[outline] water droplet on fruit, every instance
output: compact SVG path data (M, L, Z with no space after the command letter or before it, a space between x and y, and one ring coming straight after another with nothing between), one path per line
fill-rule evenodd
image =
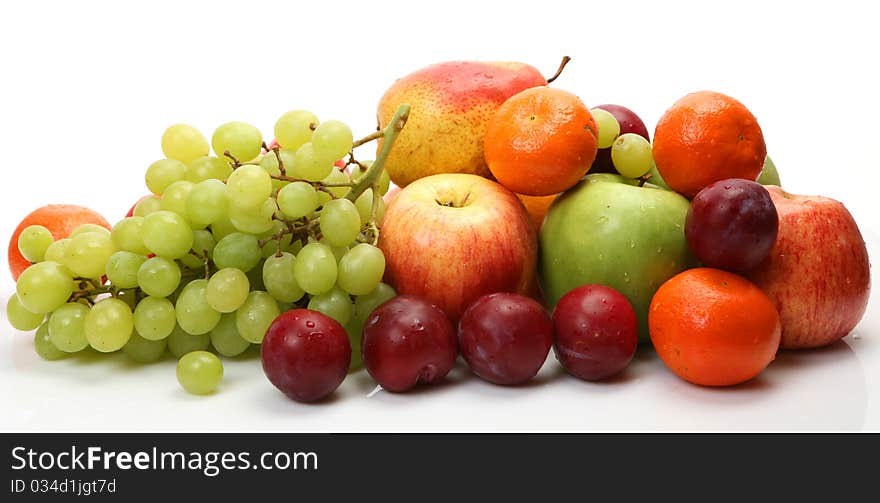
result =
M315 323L314 322L309 320L310 321L306 321L306 326L309 328L313 328L315 327Z
M635 244L634 240L631 240L630 243L630 248L635 248Z
M661 254L663 250L662 247L658 247L657 249L657 253L660 254Z

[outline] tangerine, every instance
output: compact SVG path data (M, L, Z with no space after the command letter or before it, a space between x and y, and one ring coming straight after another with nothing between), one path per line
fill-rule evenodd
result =
M576 95L563 90L543 86L525 90L511 97L500 106L488 126L484 139L484 156L490 171L497 181L515 193L531 196L548 196L562 192L576 184L588 171L596 156L598 142L596 122L588 108Z
M544 219L551 205L560 194L554 194L546 196L531 196L520 194L516 194L526 209L536 230L540 230Z
M685 271L668 280L656 292L650 305L648 320L651 340L657 353L667 367L681 378L693 383L706 386L725 386L738 384L751 379L763 371L775 357L781 338L781 325L778 312L771 299L755 285L741 276L714 268L697 268Z
M88 223L100 225L108 229L112 228L104 217L93 210L82 206L66 204L51 204L38 208L23 218L14 231L8 246L8 263L13 279L17 281L20 274L32 264L22 256L18 248L18 242L19 236L24 229L31 225L40 225L49 229L55 241L69 236L71 232L79 226Z
M691 199L703 188L719 180L730 178L742 178L755 181L761 172L766 154L766 147L762 131L754 115L739 101L721 93L709 91L700 91L684 96L668 109L657 123L654 136L653 155L656 166L666 185Z

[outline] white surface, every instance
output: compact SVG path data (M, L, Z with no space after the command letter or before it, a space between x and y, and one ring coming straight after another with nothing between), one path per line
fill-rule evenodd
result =
M377 98L394 79L427 64L451 59L522 60L551 73L564 53L575 58L555 85L579 94L589 106L610 102L631 106L652 129L664 109L690 90L715 89L738 97L757 115L785 186L791 192L827 195L843 201L855 216L869 244L873 264L880 260L876 191L879 84L873 63L879 40L867 2L835 2L834 8L741 1L722 10L701 2L631 2L615 11L613 1L586 8L575 2L505 3L445 2L422 8L419 3L321 3L216 2L187 5L175 0L128 7L116 2L4 2L0 8L0 69L0 142L4 177L0 187L0 237L7 236L26 213L43 204L61 202L88 205L115 222L146 190L141 179L147 164L160 157L159 138L167 124L187 121L208 134L223 121L244 120L257 124L269 138L275 118L290 108L310 108L323 119L342 118L361 136L374 129ZM605 384L586 384L562 374L552 355L535 383L523 388L502 388L483 383L458 366L447 385L398 396L383 391L367 399L373 383L364 372L349 377L330 403L304 405L288 401L265 381L257 358L228 362L220 394L206 398L187 396L177 385L172 361L146 367L127 365L123 356L44 363L33 353L31 337L0 323L0 430L360 431L463 430L489 431L604 430L880 430L880 324L875 273L873 299L856 335L826 350L782 353L764 374L745 386L720 391L692 386L671 375L652 353L642 353L621 378ZM0 274L0 301L15 289L7 274Z

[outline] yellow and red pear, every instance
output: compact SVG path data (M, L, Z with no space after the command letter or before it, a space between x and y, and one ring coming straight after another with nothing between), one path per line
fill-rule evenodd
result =
M537 69L527 64L516 62L491 62L455 61L432 65L416 71L396 81L385 93L379 102L378 111L379 128L384 128L400 104L407 103L412 107L406 126L397 139L385 165L392 181L402 187L422 177L442 173L463 173L491 177L483 157L483 139L488 123L500 105L510 97L525 89L547 85L547 81ZM380 140L377 150L382 148Z

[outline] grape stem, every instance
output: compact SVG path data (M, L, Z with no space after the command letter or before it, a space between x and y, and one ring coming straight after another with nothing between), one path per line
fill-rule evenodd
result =
M354 141L352 145L352 150L360 146L369 142L383 137L385 131L381 130L378 130L358 140Z
M279 171L281 176L286 176L286 170L283 163L282 158L281 160L279 152L281 147L276 146L271 149L268 148L264 141L262 146L267 152L271 150L274 154L278 164Z
M242 166L242 164L235 156L231 154L229 150L225 150L224 152L224 156L232 160L233 162L233 166L232 164L233 169L237 169L238 167Z
M395 141L408 120L411 106L408 104L403 104L398 107L387 126L381 132L381 149L376 159L345 197L353 202L367 189L373 186L379 177ZM373 194L379 194L375 190Z

